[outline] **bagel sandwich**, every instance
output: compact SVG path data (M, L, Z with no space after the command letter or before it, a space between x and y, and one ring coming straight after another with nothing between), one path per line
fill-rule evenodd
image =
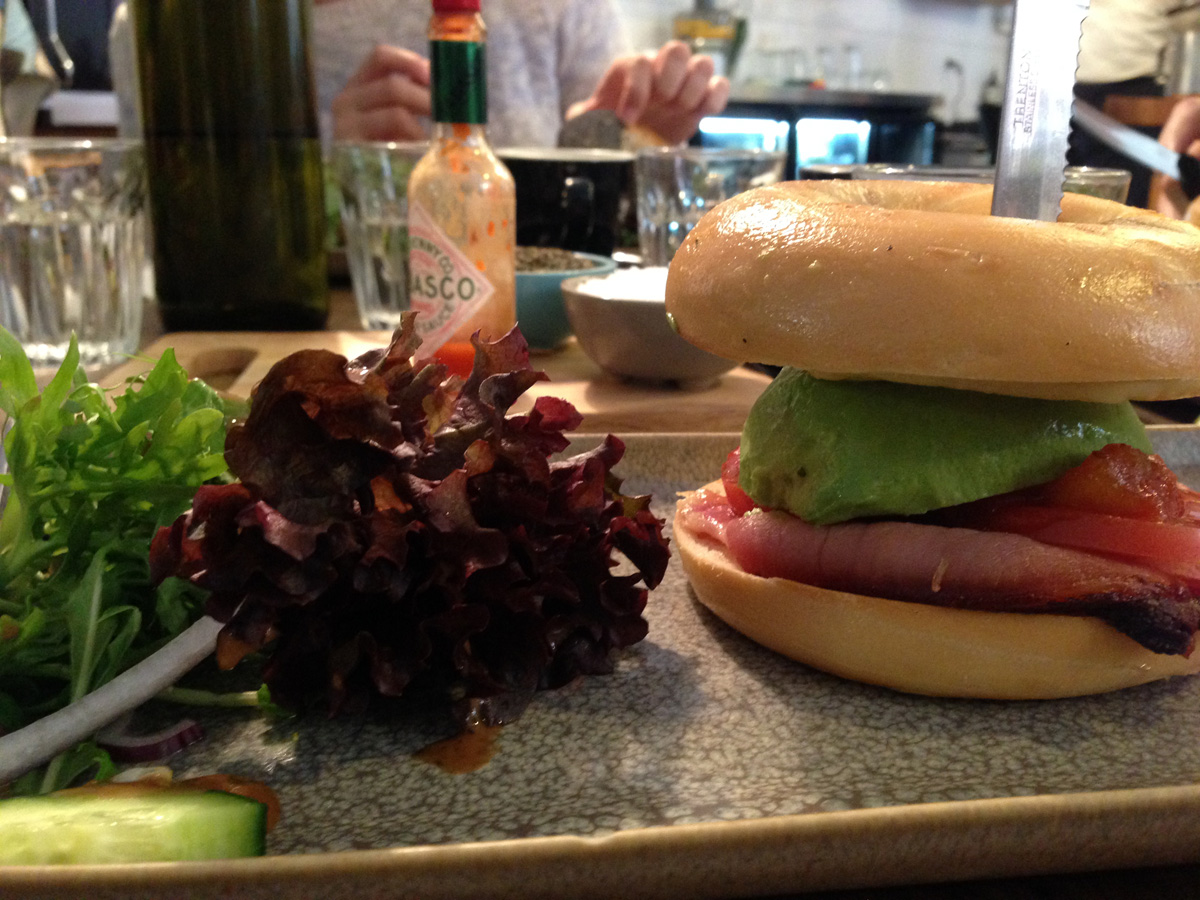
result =
M783 367L748 415L739 446L714 482L680 496L674 523L676 550L698 600L746 636L799 661L843 677L919 694L1002 699L1056 698L1098 693L1200 671L1200 496L1181 484L1153 450L1131 401L1200 396L1200 228L1083 194L1066 194L1059 222L990 217L990 185L886 181L799 181L753 189L713 208L689 235L670 264L666 310L682 337L719 356Z

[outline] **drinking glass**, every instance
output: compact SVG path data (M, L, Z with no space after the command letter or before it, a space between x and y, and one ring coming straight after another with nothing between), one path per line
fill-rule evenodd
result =
M1131 172L1123 169L1085 166L1067 167L1064 178L1064 191L1086 194L1118 202L1125 203L1128 197L1131 181Z
M851 167L851 178L857 179L950 181L994 183L995 169L991 167L888 164L877 163ZM1122 203L1127 200L1132 173L1122 169L1081 166L1067 166L1064 171L1063 190L1067 192L1086 194Z
M714 149L690 147L658 147L640 150L636 163L639 248L645 266L666 266L686 236L706 212L718 203L751 188L780 181L783 176L786 156L785 152L756 149Z
M0 324L19 339L35 367L55 367L63 361L73 334L77 338L81 362L86 366L102 366L116 362L137 350L141 328L146 252L146 184L142 146L138 141L115 139L12 138L0 141Z
M412 169L428 149L427 142L388 143L372 142L344 142L333 145L330 162L340 199L341 221L352 285L361 324L368 330L393 330L399 323L402 313L409 309L408 234L407 183Z

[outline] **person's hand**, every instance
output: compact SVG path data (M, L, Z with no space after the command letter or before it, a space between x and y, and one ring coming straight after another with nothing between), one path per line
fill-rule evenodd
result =
M1200 157L1200 97L1190 96L1181 99L1175 103L1158 137L1159 142L1175 152ZM1165 178L1154 206L1158 212L1176 219L1185 219L1191 202L1184 193L1179 182L1173 179Z
M694 55L682 41L670 41L657 52L618 57L609 67L591 97L572 106L567 113L567 119L595 109L610 109L627 125L637 125L651 130L667 143L679 143L691 138L703 117L720 113L725 108L730 88L727 78L714 75L714 65L710 56Z
M401 141L422 139L428 136L421 120L431 113L430 68L428 60L413 52L392 46L380 45L375 48L331 104L334 138L340 140Z

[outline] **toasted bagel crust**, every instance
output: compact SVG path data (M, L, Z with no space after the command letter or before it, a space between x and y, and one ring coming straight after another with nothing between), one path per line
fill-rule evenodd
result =
M698 600L728 624L755 641L786 656L841 677L917 694L986 699L1051 699L1107 692L1160 679L1200 672L1200 651L1187 657L1155 654L1095 617L972 611L890 600L825 589L785 579L754 576L740 568L721 544L686 527L677 511L674 523L674 547ZM701 490L722 492L719 480Z
M1050 223L990 216L991 186L975 184L832 180L788 182L750 190L715 207L689 235L670 264L665 305L681 335L702 348L738 360L799 367L823 377L879 379L1033 397L1102 401L1153 400L1200 395L1200 228L1148 211L1078 194L1064 195L1061 221Z

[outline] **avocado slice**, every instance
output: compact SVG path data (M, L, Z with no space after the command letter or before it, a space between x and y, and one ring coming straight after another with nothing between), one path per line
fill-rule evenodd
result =
M1126 443L1150 453L1146 430L1131 405L1030 399L889 382L818 379L803 371L785 368L759 398L743 427L739 483L756 502L768 507L785 509L817 525L864 517L913 515L1050 481L1108 443Z

